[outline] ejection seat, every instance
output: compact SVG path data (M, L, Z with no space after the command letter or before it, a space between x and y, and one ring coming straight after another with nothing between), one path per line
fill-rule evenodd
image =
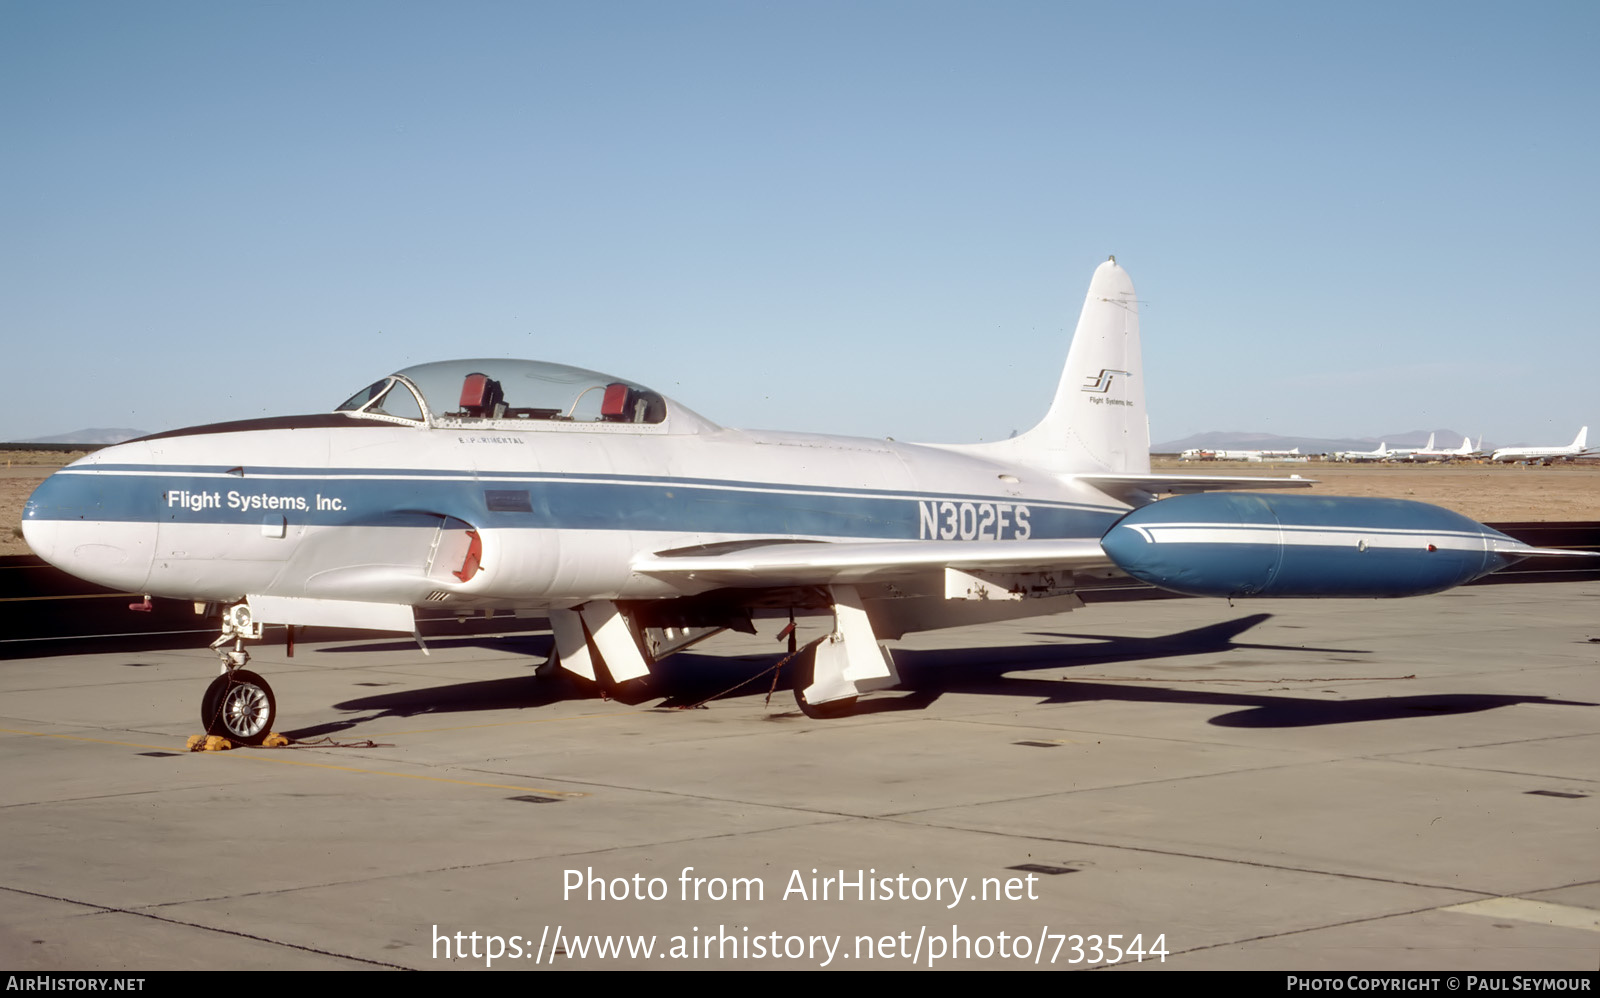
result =
M465 377L459 405L463 416L478 418L501 418L505 415L506 407L502 386L499 382L481 373L471 373Z

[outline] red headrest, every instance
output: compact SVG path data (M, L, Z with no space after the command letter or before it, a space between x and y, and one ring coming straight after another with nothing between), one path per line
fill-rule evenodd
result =
M487 375L480 373L466 375L459 405L464 409L471 407L482 407L488 404L486 398L488 379Z
M629 392L628 385L621 383L612 383L606 387L601 409L602 416L608 418L625 416Z

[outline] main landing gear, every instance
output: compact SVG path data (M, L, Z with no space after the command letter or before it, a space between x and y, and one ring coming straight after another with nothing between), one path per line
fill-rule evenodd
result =
M728 626L755 633L744 614L706 612L646 622L641 636L626 608L608 600L593 600L574 608L548 610L559 666L587 680L626 691L639 689L632 683L649 675L652 662ZM861 597L854 585L829 586L825 592L835 620L831 634L798 651L790 649L795 700L803 714L815 718L849 715L861 694L898 685L900 679L889 651L878 642ZM612 694L627 703L634 694ZM743 615L744 627L736 622Z
M209 646L217 651L222 664L222 672L210 684L202 697L201 719L208 734L220 735L240 744L260 745L271 732L276 712L275 698L271 688L261 676L244 668L250 659L243 647L244 640L261 638L261 626L252 619L249 605L241 603L227 608L223 613L222 634ZM223 649L230 639L233 643L232 651Z
M832 586L827 590L833 602L834 629L831 634L801 651L795 663L794 695L800 710L810 718L842 717L852 712L860 694L897 685L900 679L889 650L878 642L860 596L854 586Z

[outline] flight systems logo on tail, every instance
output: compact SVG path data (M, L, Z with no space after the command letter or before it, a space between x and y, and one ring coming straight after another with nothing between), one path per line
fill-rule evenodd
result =
M1101 369L1097 376L1089 379L1081 391L1097 395L1105 395L1109 392L1117 375L1131 376L1131 372L1123 370L1107 369ZM1097 404L1132 405L1129 401L1099 397L1089 400Z

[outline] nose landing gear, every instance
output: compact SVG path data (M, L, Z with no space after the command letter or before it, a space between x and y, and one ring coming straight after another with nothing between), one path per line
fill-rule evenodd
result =
M244 640L261 638L261 625L253 620L248 604L240 603L226 609L223 614L222 633L210 646L217 651L222 664L222 671L207 688L202 698L201 719L208 734L220 735L240 744L260 745L271 732L276 712L275 698L271 688L261 676L244 668L250 655L243 647ZM230 640L234 643L231 651L223 648Z

